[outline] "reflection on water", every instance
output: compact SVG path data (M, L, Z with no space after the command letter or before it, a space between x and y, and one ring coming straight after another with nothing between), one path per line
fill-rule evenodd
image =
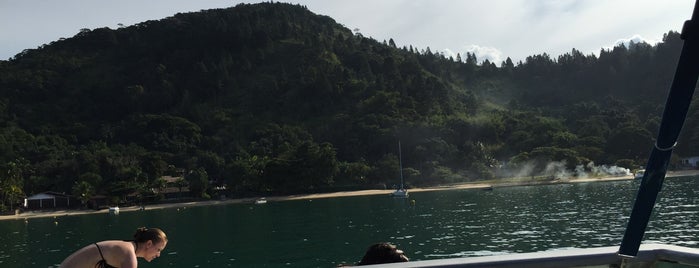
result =
M409 200L378 196L371 196L279 202L270 202L264 205L244 204L131 212L115 216L106 214L9 221L0 223L0 267L53 267L74 250L95 241L109 239L129 239L138 226L162 227L168 234L171 242L160 257L146 267L332 267L340 263L355 263L371 243L387 241L397 244L413 260L492 255L571 248L614 246L620 244L639 181L618 181L593 183L497 188L491 191L475 190L457 190L413 193ZM699 243L698 194L699 184L695 178L667 179L643 242L658 242L694 247ZM416 200L415 207L409 203L412 199Z

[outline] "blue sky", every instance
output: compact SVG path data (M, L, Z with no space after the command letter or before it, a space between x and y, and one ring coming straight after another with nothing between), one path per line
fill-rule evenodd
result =
M446 55L469 52L476 53L480 62L486 58L498 64L508 56L516 62L524 59L530 55L546 53L554 57L576 48L586 54L597 53L602 49L630 39L645 40L651 43L659 41L669 30L680 31L684 21L690 18L694 3L690 0L651 1L647 0L424 0L360 0L344 1L322 0L298 0L285 2L302 4L315 13L329 16L349 29L358 29L363 35L382 41L391 38L401 47L410 45L421 50L429 47L432 52L440 52ZM6 60L25 49L34 48L52 41L73 36L83 28L92 29L102 27L117 28L120 23L127 26L148 20L155 20L171 16L177 13L230 7L242 2L253 3L262 1L178 0L0 0L0 59Z

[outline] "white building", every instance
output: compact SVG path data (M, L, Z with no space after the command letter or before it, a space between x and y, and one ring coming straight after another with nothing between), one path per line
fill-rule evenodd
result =
M699 165L699 156L692 156L694 157L682 158L681 160L682 164L689 167L697 168Z

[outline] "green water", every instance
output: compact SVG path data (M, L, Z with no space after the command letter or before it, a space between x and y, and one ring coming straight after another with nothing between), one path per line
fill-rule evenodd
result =
M170 242L161 257L148 264L139 259L140 267L333 267L340 263L353 263L360 259L366 247L375 242L388 241L398 245L413 260L420 260L539 251L554 249L607 246L617 246L620 242L639 181L620 181L576 184L498 188L492 191L478 190L458 190L412 193L409 199L394 199L387 196L368 196L277 202L270 202L263 205L241 204L131 212L114 215L104 214L4 221L0 222L0 267L54 267L73 251L92 242L110 239L129 239L138 226L160 227L167 232ZM660 242L699 248L699 182L696 177L667 179L644 242ZM411 198L417 202L415 206L410 205Z

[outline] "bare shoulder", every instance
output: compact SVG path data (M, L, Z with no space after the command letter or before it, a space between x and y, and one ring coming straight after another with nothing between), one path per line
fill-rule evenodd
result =
M103 241L97 243L102 251L102 255L108 264L119 267L132 267L128 265L124 265L125 260L131 263L130 259L131 260L135 260L135 249L132 242L117 240L109 240Z
M134 254L135 249L133 243L128 241L116 240L108 240L106 241L102 241L97 243L103 251L107 251L113 255L118 255L115 257L126 257L127 255Z

